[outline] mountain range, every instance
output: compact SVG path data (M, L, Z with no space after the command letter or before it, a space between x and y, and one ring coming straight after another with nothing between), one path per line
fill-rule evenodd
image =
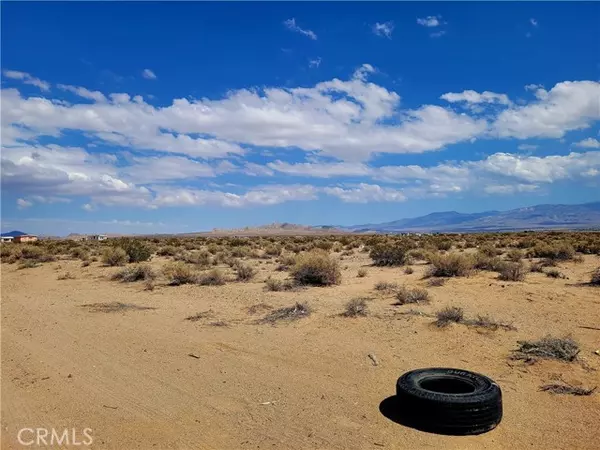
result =
M585 204L573 205L547 204L521 208L505 211L489 211L478 213L461 213L454 211L432 213L421 217L402 219L384 223L349 226L334 226L339 229L352 232L372 232L387 233L410 232L470 232L526 230L561 229L600 229L600 202L594 202Z

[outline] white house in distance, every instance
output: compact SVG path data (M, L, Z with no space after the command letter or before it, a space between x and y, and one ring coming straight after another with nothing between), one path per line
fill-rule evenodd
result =
M13 242L14 238L13 236L1 236L0 238L0 242Z
M100 234L98 235L91 235L87 236L87 240L91 240L102 241L107 239L109 238L105 235Z

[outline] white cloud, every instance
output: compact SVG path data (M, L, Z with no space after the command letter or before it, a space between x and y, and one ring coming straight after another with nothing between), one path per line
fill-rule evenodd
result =
M486 185L483 189L485 193L490 194L506 195L524 192L533 192L539 189L539 186L530 184L512 184L510 185Z
M322 178L328 178L344 176L368 176L372 173L372 169L361 163L348 163L344 162L326 163L319 162L317 163L299 163L293 164L278 160L267 164L268 169L289 175Z
M380 23L378 22L373 25L372 28L373 33L378 36L386 37L390 40L395 26L393 21L387 21L389 22Z
M494 134L500 137L513 137L523 139L534 137L561 138L567 131L588 128L592 122L600 119L600 109L599 105L600 93L600 83L592 81L566 81L556 84L549 92L539 88L536 94L539 100L534 103L522 106L515 106L501 112L493 124Z
M446 31L442 30L439 31L430 33L430 37L434 38L438 38L446 34Z
M25 209L30 207L34 204L30 201L26 200L22 198L18 198L20 199L17 199L17 205L18 209Z
M320 65L322 61L322 59L321 57L317 57L317 58L309 60L309 67L312 68L318 68Z
M572 145L584 148L600 148L600 143L597 139L589 137Z
M103 102L107 101L106 97L101 92L97 91L91 91L85 88L81 87L67 85L61 84L56 85L59 89L74 93L74 94L87 99L93 100L97 102Z
M97 209L94 205L87 203L82 206L82 207L85 211L90 212L95 211Z
M33 85L43 91L50 91L50 84L38 78L34 77L27 73L18 71L10 70L4 70L3 72L4 76L8 78L22 81L25 84Z
M530 18L529 21L532 26L536 27L538 26L538 22L537 19L533 18Z
M144 69L142 73L143 78L149 79L152 80L156 80L157 78L156 74L151 70L149 69Z
M386 202L401 202L406 200L406 198L402 191L397 189L382 187L378 185L361 183L358 186L350 188L336 187L327 187L323 189L326 194L337 197L344 202L351 203Z
M183 157L173 156L168 156L164 157L146 157L142 158L138 157L132 159L132 165L122 170L128 179L137 184L141 184L171 180L180 180L198 178L212 178L217 176L217 169L209 164L200 162ZM219 173L224 173L229 170L223 171L223 167Z
M436 16L429 16L422 18L417 18L417 23L420 25L427 27L436 27L441 25L442 23L442 18L441 14Z
M303 29L296 24L295 18L290 18L292 19L288 19L283 22L286 27L290 30L304 35L308 37L313 40L317 40L317 35L312 31L307 29Z
M539 146L534 144L521 144L517 146L518 150L527 151L531 151L535 150L540 147Z
M482 94L472 90L466 90L461 93L449 93L443 94L440 98L452 103L459 102L465 102L470 104L495 103L505 105L510 105L511 102L506 94L501 94L485 91Z

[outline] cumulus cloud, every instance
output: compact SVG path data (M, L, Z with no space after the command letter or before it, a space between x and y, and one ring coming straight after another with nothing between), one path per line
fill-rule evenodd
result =
M394 29L394 21L390 21L382 23L377 22L372 26L372 30L375 35L385 37L391 39L392 34Z
M442 18L441 14L436 16L429 16L422 18L417 18L417 23L425 27L437 27L441 25L442 23Z
M33 85L43 91L49 91L51 87L49 83L42 80L38 78L34 77L27 73L18 71L10 70L4 70L3 73L6 78L8 78L22 81L25 84Z
M97 91L91 91L85 88L81 87L74 86L61 84L58 84L57 87L62 90L70 92L80 97L92 100L98 102L103 102L107 101L106 97L101 92Z
M286 27L287 28L291 31L299 33L308 37L313 40L317 40L317 34L312 31L308 29L304 29L297 25L296 22L295 18L291 18L289 19L288 19L283 22Z
M153 80L157 79L157 77L155 73L152 70L148 69L144 69L142 73L143 78L150 79L148 80Z
M32 202L22 198L18 198L20 199L17 199L17 205L18 209L25 209L30 207L34 204Z
M401 190L384 187L374 184L368 184L362 183L357 186L349 188L339 187L327 187L323 189L326 194L337 197L344 202L351 203L386 202L401 202L406 200L406 198Z
M540 147L539 146L534 144L521 144L517 146L518 150L527 151L531 151L535 150Z
M585 148L600 148L600 141L594 138L587 138L572 145L580 147Z
M466 90L460 93L449 93L443 94L440 98L452 103L463 102L470 104L493 103L504 105L510 105L511 102L506 94L502 94L486 91L481 93L471 90Z

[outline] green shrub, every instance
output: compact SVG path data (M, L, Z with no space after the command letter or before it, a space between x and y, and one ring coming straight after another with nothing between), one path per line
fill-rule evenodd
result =
M123 249L126 253L129 258L129 262L135 263L147 261L151 258L152 254L152 250L149 245L140 239L134 238L122 238L120 239L116 239L113 244L115 247L119 247Z
M404 242L398 242L393 244L377 244L372 247L369 254L370 257L373 261L373 265L378 266L398 266L406 264L409 260L409 251L412 248Z
M535 257L546 258L554 260L564 261L573 259L575 255L575 250L572 245L565 243L552 243L554 244L539 243L528 252L529 256Z
M175 256L178 252L178 251L177 247L171 245L167 245L167 246L162 247L157 251L157 255L162 256Z
M295 265L291 269L291 275L297 283L306 285L327 286L341 283L341 271L338 262L332 258L325 251L316 250L302 254L297 257Z
M125 250L119 247L108 247L103 251L102 256L102 262L109 266L121 266L126 264L130 260Z

